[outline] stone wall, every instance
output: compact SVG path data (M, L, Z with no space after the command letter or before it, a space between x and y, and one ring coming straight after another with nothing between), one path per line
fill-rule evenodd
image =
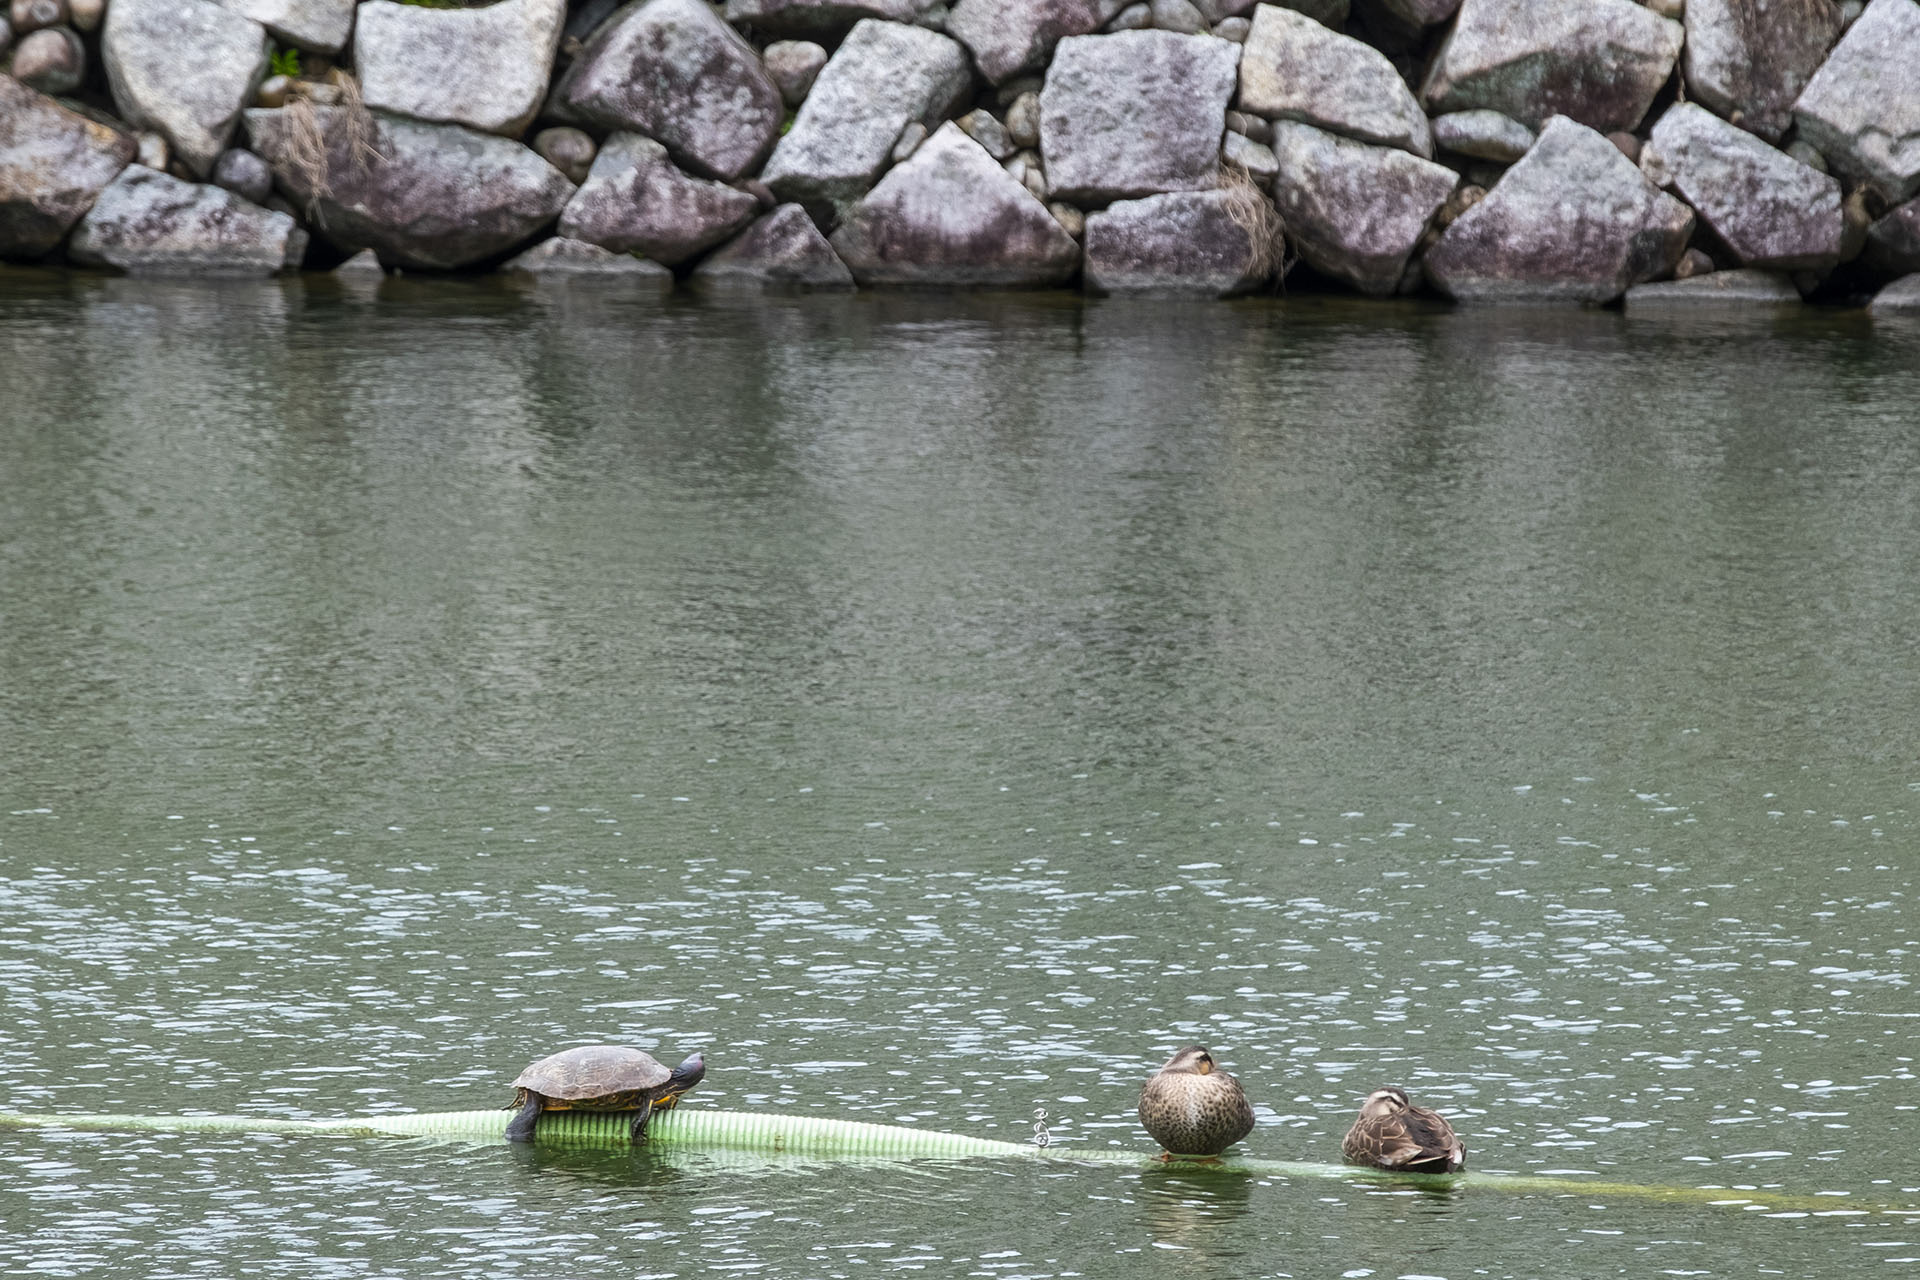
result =
M1373 296L1430 292L1463 301L1781 301L1868 296L1920 269L1920 0L1141 0L501 0L0 0L0 257L152 272L261 274L294 269L477 271L606 277L625 288L1060 287L1100 292L1221 296L1273 286L1288 270ZM1881 294L1883 311L1920 291L1911 279Z

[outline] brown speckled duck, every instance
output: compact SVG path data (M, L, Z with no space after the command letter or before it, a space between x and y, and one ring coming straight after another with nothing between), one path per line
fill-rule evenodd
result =
M1255 1114L1235 1076L1217 1069L1208 1049L1194 1044L1177 1051L1143 1086L1138 1105L1138 1117L1150 1136L1164 1148L1163 1158L1216 1156L1252 1131Z
M1370 1093L1342 1144L1343 1158L1350 1164L1403 1172L1448 1173L1464 1169L1465 1149L1449 1123L1435 1111L1412 1104L1404 1091L1397 1087L1385 1087Z

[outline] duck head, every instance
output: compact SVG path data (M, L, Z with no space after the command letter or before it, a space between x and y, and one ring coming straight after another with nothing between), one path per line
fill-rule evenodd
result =
M1362 1119L1383 1118L1407 1110L1411 1104L1407 1094L1401 1088L1389 1086L1375 1090L1364 1101L1360 1109L1360 1115Z
M1215 1064L1208 1049L1198 1045L1189 1045L1178 1050L1161 1068L1162 1073L1176 1073L1206 1075L1214 1070Z

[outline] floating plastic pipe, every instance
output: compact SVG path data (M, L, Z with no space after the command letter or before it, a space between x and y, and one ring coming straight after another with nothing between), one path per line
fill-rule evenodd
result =
M722 1150L821 1160L1012 1159L1168 1168L1233 1175L1335 1180L1425 1191L1478 1190L1666 1202L1723 1207L1781 1217L1920 1216L1920 1207L1862 1203L1846 1193L1789 1194L1778 1191L1624 1183L1573 1176L1484 1173L1409 1175L1349 1166L1232 1156L1214 1161L1163 1161L1133 1150L1047 1147L931 1130L820 1117L680 1107L654 1115L646 1143L648 1150ZM0 1113L0 1128L402 1137L469 1143L503 1143L508 1111L490 1109L372 1116L333 1120L295 1120L248 1116L174 1116L115 1114L32 1115ZM630 1145L631 1114L561 1111L542 1116L535 1140L542 1146L622 1148Z

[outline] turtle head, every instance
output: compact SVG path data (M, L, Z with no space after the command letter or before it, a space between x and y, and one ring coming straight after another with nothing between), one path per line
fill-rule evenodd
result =
M1214 1070L1215 1064L1210 1052L1204 1047L1197 1045L1189 1045L1178 1050L1161 1068L1162 1072L1207 1075Z
M704 1075L705 1066L703 1053L696 1052L684 1060L671 1074L666 1087L665 1096L677 1099L681 1095L689 1091L700 1082Z
M1411 1105L1408 1096L1401 1088L1389 1086L1374 1090L1363 1102L1360 1112L1361 1118L1382 1118L1407 1110Z

